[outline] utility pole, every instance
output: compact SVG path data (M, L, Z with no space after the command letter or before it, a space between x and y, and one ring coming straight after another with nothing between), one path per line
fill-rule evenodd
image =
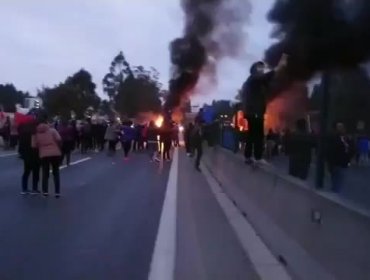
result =
M331 97L330 87L331 81L331 75L330 71L325 71L322 76L321 86L320 87L321 95L320 118L320 128L318 146L317 160L316 175L316 189L323 189L325 185L325 162L327 147L327 141L329 130L330 103Z

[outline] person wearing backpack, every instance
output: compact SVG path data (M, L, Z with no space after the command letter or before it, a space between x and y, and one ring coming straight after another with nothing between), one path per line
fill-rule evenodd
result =
M54 181L55 191L55 197L58 198L60 197L60 179L59 168L61 160L61 137L55 128L50 127L47 123L47 119L45 116L40 120L40 124L37 126L36 133L32 138L32 147L39 149L39 156L41 161L42 173L42 191L44 196L47 197L48 195L48 182L51 166Z

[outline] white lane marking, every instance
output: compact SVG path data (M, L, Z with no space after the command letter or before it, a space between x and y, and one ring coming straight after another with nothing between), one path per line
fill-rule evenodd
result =
M248 255L258 274L262 280L291 280L291 278L286 270L278 261L256 233L252 226L230 200L210 173L207 168L203 164L202 171L216 199L221 207L227 218L229 223L234 230L244 250Z
M150 270L148 278L150 280L173 280L174 276L176 252L176 229L177 207L177 194L178 172L178 149L175 149L169 175L166 192L161 215L154 251L152 257Z
M0 155L0 158L4 158L18 155L18 153L8 153L10 154L6 154Z
M79 164L92 159L91 157L86 157L88 158L84 158L70 163L71 166ZM62 165L61 167L60 165L60 170L67 168L67 165Z

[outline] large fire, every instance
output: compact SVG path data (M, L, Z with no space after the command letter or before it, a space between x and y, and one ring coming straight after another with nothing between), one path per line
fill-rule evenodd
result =
M264 117L265 121L265 127L266 131L270 129L278 131L288 128L292 128L297 120L306 116L307 112L308 98L306 85L297 82L289 89L282 93L268 104L266 113ZM245 119L244 115L242 111L238 111L237 115L233 117L233 124L235 124L235 117L237 118L237 124L240 131L244 131L248 130L248 123Z

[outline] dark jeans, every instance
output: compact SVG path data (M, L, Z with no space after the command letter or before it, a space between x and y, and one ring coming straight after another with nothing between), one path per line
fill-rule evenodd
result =
M13 149L17 146L18 142L18 135L10 135L10 144L9 144L11 149Z
M164 141L163 144L163 159L166 160L170 160L170 153L172 141Z
M58 194L60 193L60 179L59 170L60 162L61 160L59 156L54 156L50 157L46 157L41 159L42 171L42 189L43 193L47 193L48 191L48 182L50 171L50 167L52 168L53 180L54 178L55 193Z
M132 143L131 142L133 141L123 141L122 143L124 152L124 156L127 157L128 157L129 151L130 153Z
M92 137L91 137L88 135L81 137L81 153L83 154L87 153L88 150L92 148Z
M332 191L338 193L342 190L344 184L346 168L338 166L329 165L329 172L331 177L332 187Z
M264 138L264 121L263 117L259 117L255 115L250 115L252 116L247 116L248 126L249 129L247 139L245 151L245 158L248 159L252 157L253 154L256 160L260 160L261 159L263 154Z
M203 153L203 148L201 144L199 145L197 145L193 148L195 148L196 156L195 163L195 167L198 169L200 167L200 163Z
M310 166L311 161L306 159L307 160L305 160L301 158L290 157L289 160L289 174L292 176L299 178L303 180L306 180L308 176L309 172Z
M154 157L158 151L158 143L156 142L148 142L147 147L148 152L150 156L150 159L154 159Z
M105 143L104 136L103 138L99 138L99 150L102 151L104 150Z
M65 158L66 160L66 164L69 165L70 165L71 153L73 149L74 143L73 145L73 141L64 141L62 144L62 158L61 162L63 163Z
M115 140L109 140L108 145L108 150L109 154L114 154L116 150L117 141Z
M23 160L24 164L24 170L22 178L22 190L26 192L27 190L28 192L28 180L31 173L32 173L32 187L33 191L38 191L39 176L40 168L40 163L38 159L25 159Z
M185 140L185 148L187 153L190 154L192 153L192 149L190 139L190 137L186 137Z

